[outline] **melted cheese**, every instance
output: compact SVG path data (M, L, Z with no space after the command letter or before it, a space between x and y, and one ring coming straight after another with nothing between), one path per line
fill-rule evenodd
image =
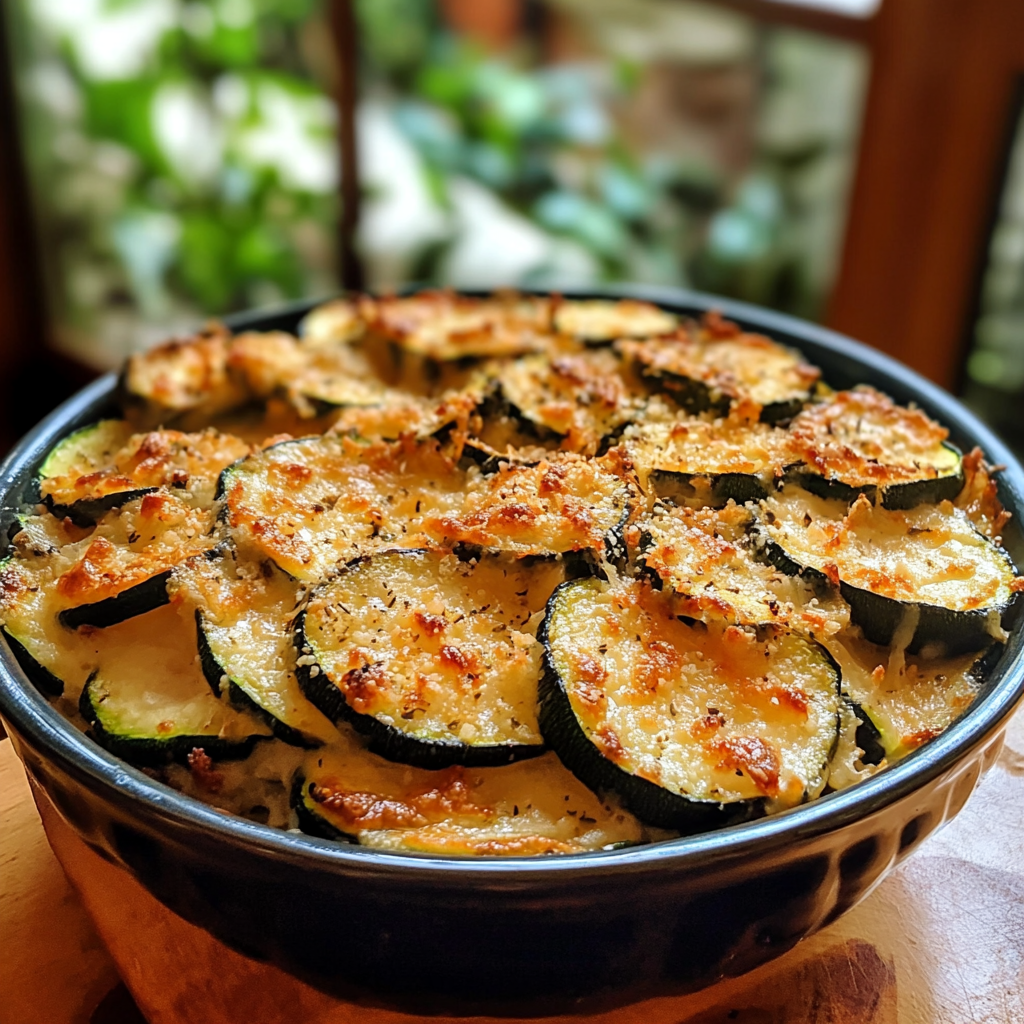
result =
M620 338L640 338L672 333L679 323L675 316L649 303L630 299L616 300L564 300L555 307L554 326L557 331L591 342L608 342Z
M503 367L498 378L503 395L518 413L537 426L564 436L561 448L595 455L602 439L624 423L638 408L639 396L631 393L618 371L618 361L610 352L598 351L551 357L541 355L519 359Z
M791 459L790 440L786 432L764 424L731 418L710 420L691 418L669 423L645 424L629 428L626 433L626 446L643 482L658 473L713 477L723 474L741 474L757 477L767 489Z
M796 561L852 586L892 599L938 606L955 611L1003 607L1012 599L1015 573L1006 555L978 532L964 513L947 502L937 506L923 506L907 511L889 511L873 505L863 496L848 510L845 503L825 501L788 486L779 496L766 499L762 504L766 534Z
M739 625L783 624L817 638L833 634L848 625L849 609L839 598L818 598L807 583L758 560L747 531L752 519L750 511L731 503L722 511L682 509L658 511L640 524L641 534L648 538L640 553L645 564L679 597L679 613L703 620L716 619Z
M342 742L306 758L303 798L307 807L343 833L355 837L360 844L382 849L483 856L571 853L605 848L613 844L642 842L652 836L631 814L609 801L598 798L572 776L552 754L504 767L429 771L393 764L363 750L348 732Z
M187 611L199 611L206 640L221 672L219 687L224 692L231 681L270 716L314 742L326 742L336 735L332 724L304 697L295 675L296 650L293 641L293 626L305 593L288 577L268 566L243 561L233 552L213 560L201 555L190 559L177 569L168 586L172 603Z
M777 807L794 805L822 790L838 727L838 676L820 649L793 634L769 631L765 637L722 623L688 625L679 620L673 599L641 583L626 580L615 586L588 579L562 589L549 619L548 631L551 654L576 717L589 740L612 763L671 792L694 799L723 802L766 797Z
M694 339L688 336L657 340L620 342L619 346L624 356L639 365L645 377L662 379L667 387L673 386L673 378L700 383L708 389L713 401L725 400L741 406L763 407L776 403L807 399L813 386L820 377L820 371L808 365L798 353L760 336L747 334L723 340Z
M525 556L590 550L604 552L607 534L626 520L634 494L620 451L614 450L603 458L587 460L570 455L544 460L535 465L503 465L496 473L481 478L468 474L461 507L453 512L425 517L421 525L425 535L438 543L471 545Z
M627 515L631 493L619 460L610 455L601 461L565 456L533 466L510 466L489 477L476 469L458 470L434 442L365 445L347 437L326 437L286 443L263 450L230 471L225 482L229 526L244 546L256 549L298 580L313 581L359 554L394 546L413 547L425 544L466 544L523 555L603 549L605 535Z
M315 592L306 611L304 630L309 649L308 656L340 691L351 708L422 740L480 745L542 743L537 724L537 687L542 651L534 635L534 618L563 576L560 565L541 563L527 569L503 560L485 559L473 564L426 552L382 553L350 568Z
M123 738L170 739L179 736L208 736L237 741L253 735L269 735L269 728L214 696L195 657L195 623L169 605L92 634L92 649L96 663L95 676L89 685L94 709L103 727Z
M215 325L189 339L172 341L129 358L124 375L124 386L128 399L139 406L132 413L140 425L154 427L188 412L209 417L242 404L248 396L228 372L229 331L219 325Z
M887 650L850 634L827 641L828 648L842 669L844 690L863 708L879 731L888 760L895 760L940 734L970 706L977 695L979 682L974 673L977 655L973 654L951 658L931 659L900 653L896 658Z
M486 299L471 298L448 292L424 292L417 295L369 300L364 305L364 313L374 334L396 344L400 349L441 362L460 359L518 355L550 348L550 300L512 294Z
M41 471L41 494L60 506L136 490L174 487L180 498L187 498L193 504L208 505L211 501L218 476L225 467L249 453L250 446L238 438L212 429L190 434L172 430L159 430L133 434L125 421L111 420L84 429L62 443L46 461Z
M898 406L887 396L866 386L850 391L836 393L824 402L806 409L793 420L789 429L799 456L810 468L827 479L839 480L852 487L884 486L895 483L932 479L958 473L959 454L944 444L949 432L919 410Z
M255 550L298 580L314 582L359 554L391 546L415 547L425 542L420 523L429 512L460 509L464 478L433 442L407 444L365 443L346 437L322 437L284 443L263 450L230 471L225 480L227 514L232 533L245 550Z

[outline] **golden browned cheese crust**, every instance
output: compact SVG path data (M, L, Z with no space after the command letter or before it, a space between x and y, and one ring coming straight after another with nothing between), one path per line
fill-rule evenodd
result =
M839 392L824 402L807 408L794 419L789 429L794 442L795 454L823 477L840 480L850 486L881 485L932 478L957 466L957 456L943 445L949 432L920 410L899 406L887 396L871 388L861 387L851 391Z
M232 333L220 324L131 357L120 380L124 418L88 426L53 449L39 474L40 506L27 506L0 574L0 627L34 663L65 685L61 708L84 729L94 699L93 736L154 746L196 728L211 748L175 752L159 777L193 797L277 827L308 829L382 849L479 856L566 854L670 837L617 780L624 771L678 801L784 809L861 779L939 734L972 704L985 643L1006 641L1004 613L1024 585L999 542L1009 519L998 498L997 472L977 449L960 458L941 424L867 386L832 394L800 353L710 312L696 321L644 301L498 293L481 299L438 290L405 296L352 296L319 306L289 331ZM983 620L958 647L913 637L906 615L892 635L869 631L852 595L905 608L937 607L952 631ZM607 788L577 766L539 698L553 679L563 685L564 709L608 776ZM881 735L882 761L869 763L855 740L866 717ZM454 753L432 762L422 750L433 743ZM844 704L825 647L842 669ZM382 725L396 745L375 745ZM141 672L159 654L164 669Z

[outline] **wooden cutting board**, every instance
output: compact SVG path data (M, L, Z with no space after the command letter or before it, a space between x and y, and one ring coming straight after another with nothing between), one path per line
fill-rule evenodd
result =
M591 1018L563 1018L569 1024L766 1024L1022 1024L1024 1020L1024 712L1011 723L1004 752L958 819L928 841L866 900L838 922L763 969L691 997L655 1000ZM48 846L19 763L7 741L0 741L0 1024L139 1024L142 1019ZM418 1017L352 1007L352 1024L416 1024Z

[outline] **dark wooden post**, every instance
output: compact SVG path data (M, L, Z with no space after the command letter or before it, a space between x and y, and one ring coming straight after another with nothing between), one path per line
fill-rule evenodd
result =
M885 0L872 28L872 73L841 267L828 314L829 324L886 351L950 389L959 383L976 294L1013 123L1015 84L1022 67L1020 34L1024 26L1024 7L1016 0Z

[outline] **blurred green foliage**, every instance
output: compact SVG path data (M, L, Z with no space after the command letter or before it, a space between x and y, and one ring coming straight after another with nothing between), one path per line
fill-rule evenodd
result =
M626 61L612 62L596 80L593 66L570 64L544 67L526 40L517 53L492 56L470 42L445 33L430 0L358 0L366 89L385 89L393 104L395 122L423 160L432 196L443 207L448 205L448 185L459 176L488 187L513 209L549 233L578 243L595 259L601 280L631 279L690 285L813 316L822 298L807 271L807 255L794 228L804 213L795 183L808 166L825 156L825 145L760 149L754 168L738 188L711 163L671 160L656 152L639 152L621 135L612 112L627 107L646 70ZM424 279L438 280L454 238L429 247L417 269Z
M151 337L197 317L333 289L338 198L334 107L327 95L332 53L321 0L11 0L7 6L21 91L23 131L56 315L67 342L98 362L114 362L146 338L138 325L152 324ZM539 231L583 251L598 280L629 279L692 285L813 316L821 298L798 227L806 212L797 183L826 153L822 146L761 147L753 168L739 185L710 163L675 159L631 145L617 120L641 87L648 69L624 60L544 66L528 36L514 51L496 57L445 31L433 0L357 0L363 96L385 100L394 125L418 156L430 203L451 214L455 181L471 180ZM450 216L448 233L425 244L407 271L415 279L440 281L459 235Z
M337 200L333 107L303 59L319 4L314 0L214 0L186 3L169 0L88 0L70 5L58 0L15 0L10 9L21 96L23 130L59 321L73 337L102 333L111 309L137 310L153 322L195 317L196 310L210 314L330 287Z

